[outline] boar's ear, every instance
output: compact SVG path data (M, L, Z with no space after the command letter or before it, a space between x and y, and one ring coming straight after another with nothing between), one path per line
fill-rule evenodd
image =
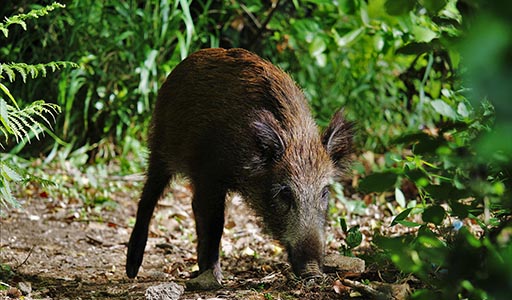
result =
M349 156L353 151L352 139L353 135L353 123L346 121L343 116L343 109L339 109L333 116L329 125L325 130L322 136L322 142L324 146L338 170L341 171L345 171L347 167L346 165L349 161Z
M268 164L280 160L285 150L285 144L283 138L283 130L279 123L271 112L266 110L257 112L255 120L251 125L251 128L260 152L254 158L254 163L262 166L262 164Z

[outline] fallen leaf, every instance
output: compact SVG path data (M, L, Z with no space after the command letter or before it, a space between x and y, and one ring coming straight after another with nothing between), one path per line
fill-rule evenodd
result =
M349 292L350 288L342 284L340 280L337 280L333 282L333 290L338 294L345 294Z

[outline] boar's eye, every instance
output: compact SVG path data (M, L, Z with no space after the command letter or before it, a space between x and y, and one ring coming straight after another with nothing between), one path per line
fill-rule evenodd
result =
M293 206L295 202L294 200L294 196L292 190L289 186L284 186L280 193L280 197L287 205L289 207Z
M282 206L286 208L286 210L288 210L293 206L295 206L295 201L293 192L290 186L286 185L277 185L273 187L273 198L281 200Z

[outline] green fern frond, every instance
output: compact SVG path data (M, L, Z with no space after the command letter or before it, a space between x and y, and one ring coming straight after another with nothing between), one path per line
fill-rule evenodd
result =
M0 63L0 78L5 78L1 75L4 73L6 74L10 82L13 82L15 77L15 74L13 69L5 66L7 65L5 64Z
M10 82L14 81L16 76L15 75L17 72L22 78L23 82L25 82L28 75L33 79L39 76L40 74L45 77L49 68L53 72L60 69L69 67L74 68L79 68L78 64L72 62L64 61L53 61L48 63L43 63L32 65L24 63L0 63L0 78L3 78L2 74L6 74Z
M9 122L9 128L12 133L11 135L14 136L16 143L19 143L21 138L24 136L29 136L22 124L21 125L19 119L15 116L11 117L10 115Z
M18 207L19 203L15 201L14 197L12 196L12 192L9 183L12 182L22 182L23 180L22 172L12 165L4 161L0 161L0 205L7 207L8 204L15 206L13 207Z
M5 136L5 141L7 144L9 135L13 136L16 142L18 143L25 138L30 143L31 132L39 141L40 137L40 134L44 132L44 128L42 124L44 124L51 128L52 123L48 118L48 114L55 122L55 116L61 111L59 106L51 103L46 103L42 100L36 101L21 109L15 107L6 103L4 99L0 98L0 133ZM0 146L3 148L1 141Z
M20 14L16 15L6 18L4 22L0 22L0 29L6 38L9 32L8 27L15 24L21 26L25 30L27 30L25 20L30 19L36 19L40 17L40 16L44 16L48 14L52 11L58 8L63 8L66 6L58 2L54 2L53 4L43 7L39 9L35 9L25 14Z
M38 68L41 73L42 78L43 77L46 77L47 73L46 68L45 69L44 64L38 64L37 63L36 68Z
M36 121L30 113L24 110L22 110L17 112L10 115L10 120L12 124L16 124L17 128L14 130L20 133L16 138L17 143L18 142L25 138L30 143L31 141L29 132L32 132L39 141L39 134L43 129L39 122Z

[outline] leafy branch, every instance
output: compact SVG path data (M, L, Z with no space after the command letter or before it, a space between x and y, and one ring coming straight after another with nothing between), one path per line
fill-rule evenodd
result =
M75 63L66 61L54 61L44 64L40 63L40 64L31 65L24 63L0 63L0 79L2 79L4 73L8 78L11 83L15 80L15 74L16 72L20 74L22 78L23 82L25 82L28 75L33 79L39 76L45 77L49 69L53 72L68 67L76 68L79 66Z
M41 133L51 127L52 122L55 122L55 116L61 111L60 106L51 103L47 103L42 100L35 101L20 107L8 88L2 81L7 77L9 82L15 81L17 72L25 84L28 76L35 78L41 76L45 77L48 71L54 72L62 68L71 67L75 68L79 66L75 63L63 61L54 61L47 63L35 64L33 65L20 62L0 63L0 148L4 148L2 142L9 143L9 136L13 136L17 145L25 139L29 141L34 135L38 140ZM12 157L4 158L4 155L0 161L0 205L6 205L10 204L15 206L18 204L12 195L10 184L33 180L43 183L43 179L32 176L25 170L16 168ZM26 14L19 14L6 18L4 22L0 23L0 32L1 30L6 38L9 32L8 27L14 24L20 25L26 32L27 28L24 20L37 18L45 15L57 8L64 8L65 6L59 3L54 2L53 4L38 9L32 10Z
M48 14L52 11L58 8L64 8L65 5L55 2L53 4L43 7L39 9L35 9L25 14L19 14L9 17L5 17L5 21L0 23L0 29L6 38L9 32L8 27L14 24L20 25L25 31L27 28L25 20L30 19L36 19L40 17Z

